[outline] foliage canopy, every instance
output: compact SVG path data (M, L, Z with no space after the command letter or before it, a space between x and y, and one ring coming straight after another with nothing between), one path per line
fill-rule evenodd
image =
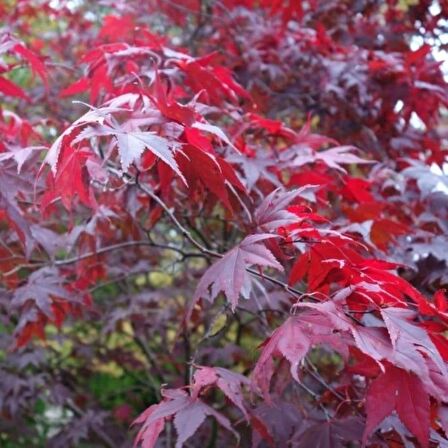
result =
M448 7L447 0L305 0L126 0L12 0L0 4L0 135L0 413L0 445L7 447L118 447L137 446L345 447L447 446L448 442L448 304L444 289L448 282L448 199L446 111L448 92L441 62L447 45Z

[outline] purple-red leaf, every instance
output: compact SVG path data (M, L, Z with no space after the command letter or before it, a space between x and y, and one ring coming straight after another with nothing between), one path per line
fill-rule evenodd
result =
M383 420L395 410L402 421L423 447L427 447L429 443L430 411L429 406L429 397L424 388L422 383L415 374L406 372L391 365L388 365L385 372L381 374L373 381L368 390L366 403L367 421L364 432L363 441L365 446L368 437Z
M250 286L250 279L245 269L253 265L269 267L282 271L283 268L268 249L263 245L258 242L275 237L274 235L265 234L249 235L239 244L228 252L218 261L213 264L203 275L196 289L193 300L193 304L202 297L212 301L222 290L234 311L237 305L240 293L247 297ZM211 292L207 293L210 286Z

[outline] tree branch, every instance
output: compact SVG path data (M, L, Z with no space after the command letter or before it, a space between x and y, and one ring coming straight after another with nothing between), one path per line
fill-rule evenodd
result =
M204 254L200 253L188 253L177 247L163 244L156 243L144 240L137 241L129 241L108 246L99 249L95 251L89 252L76 257L69 258L61 260L54 261L53 265L59 266L76 263L85 259L113 251L118 250L129 247L141 246L152 247L162 249L170 250L181 254L183 258L194 257L204 257Z
M222 258L224 255L209 249L204 246L193 237L191 233L186 227L182 225L173 212L162 199L147 187L138 182L137 179L134 179L138 188L153 199L162 208L173 223L187 240L202 253L217 258ZM253 275L266 280L282 288L291 294L301 299L306 293L291 287L286 283L279 280L273 277L259 272L251 268L246 268L246 271Z

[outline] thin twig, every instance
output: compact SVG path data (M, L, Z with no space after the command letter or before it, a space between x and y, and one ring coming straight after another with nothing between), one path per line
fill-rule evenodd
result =
M204 254L212 256L216 258L222 258L224 255L209 249L204 246L195 239L194 238L189 230L184 226L179 221L172 210L166 205L164 201L146 186L136 182L138 188L153 199L165 212L184 237L201 252ZM282 288L293 295L302 298L305 294L305 293L289 286L288 284L268 275L259 272L251 268L246 268L246 271L253 275L266 280Z
M156 243L144 240L139 240L137 241L129 241L108 246L104 247L88 253L83 254L77 257L67 258L68 259L58 260L54 261L54 265L58 266L76 263L85 259L113 251L125 248L127 247L140 246L152 247L169 250L176 252L182 255L183 258L192 257L201 257L205 256L201 253L188 253L177 247L163 244Z

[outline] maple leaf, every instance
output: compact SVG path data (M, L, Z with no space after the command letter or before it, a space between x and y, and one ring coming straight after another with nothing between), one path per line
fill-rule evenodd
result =
M315 151L310 148L301 148L297 155L297 151L293 152L293 146L289 151L285 153L285 156L292 156L292 160L288 162L298 167L318 161L321 161L326 164L329 168L333 168L339 171L346 173L346 170L340 165L349 164L370 164L375 163L374 161L363 159L350 152L357 148L350 146L339 146L322 151Z
M352 329L352 333L356 343L357 348L375 360L379 362L390 357L393 350L392 344L385 328L377 327L354 326Z
M377 426L389 415L395 410L402 421L423 447L429 446L429 430L430 422L429 397L424 388L422 383L416 375L388 364L385 372L379 375L371 384L368 390L366 404L367 420L363 438L363 446L365 446L368 437Z
M68 311L72 311L84 303L84 299L77 293L69 290L63 283L64 279L56 268L47 267L43 267L32 273L28 278L26 283L15 290L11 302L12 309L22 310L18 324L15 330L16 342L17 347L24 345L31 336L35 334L42 338L46 337L43 330L47 322L53 322L56 326L60 327Z
M415 179L423 197L425 198L432 193L438 191L446 191L448 188L448 176L441 170L434 170L427 166L426 165L413 163L411 167L407 168L401 172L406 177Z
M132 131L126 131L105 125L99 125L96 127L91 127L84 129L74 141L74 143L78 142L84 139L96 136L104 136L111 135L115 137L117 141L121 164L123 171L127 171L132 163L139 161L144 150L149 149L152 153L163 161L180 176L182 180L186 183L185 179L180 170L174 157L174 153L180 146L177 142L171 141L152 132Z
M414 374L417 376L424 386L427 392L439 400L446 401L448 398L448 382L445 375L441 372L439 368L431 358L425 358L418 347L402 339L392 346L389 335L386 329L382 327L363 327L358 325L352 327L351 331L353 335L357 348L376 361L382 371L384 372L387 362Z
M216 56L216 52L196 59L182 60L179 63L180 67L188 74L187 79L189 83L195 91L203 92L210 97L211 101L218 104L222 103L222 97L227 98L235 102L239 98L235 95L238 93L243 97L248 98L248 93L238 84L234 81L228 69L221 67L214 67L209 64L212 59Z
M340 419L333 419L329 421L321 421L312 425L297 437L293 439L294 446L298 448L307 448L312 446L314 448L341 448L346 447L348 441L357 441L362 437L363 427L363 420L359 417L348 417Z
M37 73L45 84L47 81L47 75L46 68L44 64L41 60L38 55L21 43L17 41L13 47L12 51L23 58L29 63L31 67L33 72Z
M356 252L347 247L344 248L343 255L339 246L350 239L330 230L328 241L314 244L308 251L299 256L291 271L290 276L289 283L293 284L301 280L306 274L308 277L308 289L312 291L321 287L325 284L332 273L338 272L342 274L348 271L351 275L353 270L351 266L363 260ZM313 230L311 234L305 232L304 237L310 235L315 238L320 238L321 233L324 233L325 229L319 229L309 228L309 230ZM334 235L337 238L330 238ZM339 240L342 239L342 244Z
M208 132L216 136L238 152L239 152L237 148L231 142L225 133L218 127L206 122L205 123L201 122L195 122L190 126L193 128Z
M280 135L289 138L298 138L298 135L292 130L284 125L281 121L269 119L263 117L259 115L251 112L248 116L252 124L265 130L272 134L276 135Z
M274 448L277 446L287 446L291 443L291 439L297 429L302 423L301 413L295 406L288 402L277 399L273 399L272 403L263 402L254 409L252 416L252 424L254 429L253 438L253 444L256 448L261 444L256 442L261 438L269 444L270 447Z
M438 316L443 319L447 319L448 317L447 313L448 309L448 301L446 295L445 296L446 290L444 289L440 289L434 293L433 299L433 303L426 301L422 301L419 305L419 311L423 314L429 316Z
M441 373L446 376L447 372L445 364L439 352L426 331L422 328L411 323L411 319L416 316L414 312L406 309L389 307L381 309L381 313L391 338L392 343L396 351L402 351L417 350L422 352L429 356L439 368Z
M11 198L4 194L5 193L0 192L0 216L2 211L6 214L6 218L11 224L17 232L17 233L25 248L25 252L28 257L33 249L34 243L34 239L31 232L30 225L29 221L25 218L21 210L17 206Z
M165 419L174 415L174 424L178 437L176 443L176 448L181 448L186 440L190 438L209 415L215 418L221 426L232 432L238 440L238 435L233 429L228 419L198 398L191 397L184 391L180 389L164 390L162 392L164 399L161 403L151 406L140 415L132 424L143 424L135 440L134 447L140 442L144 448L150 448L154 447L159 435L163 429Z
M99 37L104 38L111 41L122 41L126 39L126 37L132 36L132 33L135 28L135 24L132 16L128 15L124 15L123 17L111 15L109 15L104 18L104 23L99 33Z
M9 80L1 76L0 77L0 92L6 95L12 96L24 99L29 101L30 99L28 95L24 92L22 88L21 88Z
M432 362L436 371L443 377L447 374L444 361L430 337L424 329L412 324L409 319L415 316L415 312L401 308L391 307L381 309L386 328L382 327L362 325L355 324L344 312L344 305L347 305L346 299L356 290L349 287L339 290L329 301L321 303L300 303L295 306L299 307L312 308L323 314L331 321L335 328L352 334L357 348L375 360L383 371L384 369L382 361L388 361L397 366L413 372L419 376L430 391L439 390L435 395L443 397L447 394L444 390L446 383L438 380L434 382L429 373L428 362ZM426 353L430 357L426 360L421 353Z
M158 108L162 114L171 120L181 123L187 126L191 126L196 120L197 114L193 108L181 104L169 97L159 75L159 73L156 69L154 84L155 96L154 100Z
M17 307L22 306L28 301L34 302L37 308L49 317L54 318L51 306L53 302L53 298L62 298L66 300L72 299L72 295L61 284L61 278L58 274L58 270L45 267L36 271L30 275L26 284L15 290L12 302L12 306Z
M43 162L50 165L52 172L56 174L58 167L59 158L62 148L66 146L67 142L71 143L79 133L81 128L93 123L102 124L109 118L111 113L122 111L124 109L111 106L108 106L100 108L94 108L89 106L91 110L87 112L70 125L54 142L51 146Z
M215 194L230 211L233 211L229 199L228 193L226 187L226 178L216 157L206 152L191 146L187 146L182 150L186 157L179 161L182 171L188 182L190 188L193 188L198 179L214 194Z
M122 170L127 171L131 163L132 163L139 159L144 149L147 148L167 164L183 179L184 179L173 156L173 149L178 148L177 144L170 142L166 139L158 136L150 132L124 132L115 134L118 142L121 158Z
M89 80L88 79L84 77L80 79L71 84L67 87L59 92L59 96L62 97L74 95L81 93L87 90L90 84Z
M47 81L47 75L46 68L44 64L41 60L39 55L32 51L28 48L22 42L12 35L6 32L5 32L0 35L0 55L7 52L11 53L27 61L30 65L33 73L37 73L44 82L45 84ZM0 59L0 68L3 69L2 65L3 65ZM14 86L16 85L10 83Z
M49 189L43 194L41 205L42 211L54 200L60 198L65 207L70 210L74 197L78 196L81 201L86 205L92 208L96 208L96 202L91 188L87 185L85 180L86 168L86 162L91 155L86 149L80 150L74 150L70 147L64 147L61 157L58 170L53 179L54 184L53 189Z
M17 173L20 174L22 168L24 163L28 160L33 153L33 151L40 151L46 149L45 147L41 146L29 146L31 147L17 148L11 148L10 151L0 154L0 162L5 160L14 159L17 164Z
M234 311L236 307L240 293L247 297L250 284L250 279L246 270L249 266L256 265L270 267L278 270L283 271L283 267L278 262L273 255L260 241L275 237L275 235L265 234L248 235L241 243L223 255L221 259L213 264L203 275L197 286L193 299L193 304L202 297L212 301L222 290ZM211 294L208 293L208 289L211 285Z
M348 346L346 341L342 335L334 333L334 326L332 322L320 314L312 311L303 313L297 316L290 317L278 328L274 332L262 345L263 349L252 373L251 378L254 385L260 388L266 398L269 399L269 390L270 380L273 374L273 357L277 355L283 356L290 364L290 371L293 378L299 383L298 367L310 349L315 345L323 344L328 345L339 352L347 359L348 353Z
M274 185L278 187L281 185L280 183L274 174L270 172L268 168L273 166L276 164L268 157L263 157L259 154L257 154L253 157L250 158L246 156L237 153L233 153L226 157L227 161L232 162L240 166L244 174L243 181L249 191L253 190L259 179L266 179Z
M268 195L263 200L254 212L254 220L258 227L270 231L276 230L279 227L288 225L297 222L297 216L293 213L287 210L286 207L294 200L299 197L308 199L313 197L313 190L317 188L316 186L307 185L298 189L287 192L283 192L278 188L274 190Z
M249 415L243 403L243 400L241 388L242 385L249 385L249 380L244 376L240 374L232 372L226 369L218 367L209 367L199 366L194 375L194 382L192 390L192 396L193 398L197 397L204 387L215 385L224 393L229 400L239 408L246 418L249 421Z
M65 233L59 234L51 230L41 226L37 224L31 225L31 232L33 237L36 241L45 251L53 260L55 255L71 247L70 238Z

